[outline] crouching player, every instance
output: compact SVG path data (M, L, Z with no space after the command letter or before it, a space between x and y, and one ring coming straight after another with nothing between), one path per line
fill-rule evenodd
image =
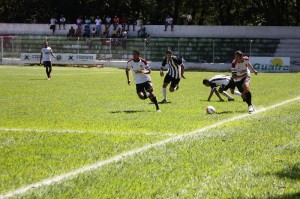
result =
M245 56L244 58L242 51L236 51L235 54L235 60L233 60L231 69L232 75L233 80L234 78L234 83L235 85L241 93L243 95L241 95L243 99L247 104L249 113L251 113L255 111L255 109L252 103L252 95L250 91L250 68L257 76L257 72L249 62L249 58Z
M208 98L208 100L209 102L214 92L217 95L220 101L224 101L219 94L220 92L223 96L227 97L228 101L234 101L234 98L227 93L228 88L230 88L231 92L231 93L236 95L241 96L241 93L238 91L234 91L235 87L235 85L233 79L232 80L231 76L225 75L218 75L214 76L210 79L204 79L202 84L208 87L211 87L211 91ZM219 87L218 91L217 92L217 87Z
M133 59L128 61L128 63L126 69L126 75L128 84L129 86L131 82L129 76L129 72L131 69L136 83L136 88L137 94L140 99L144 100L148 98L155 104L157 113L158 112L160 112L156 96L155 97L153 86L151 82L151 78L149 74L151 73L150 67L148 65L146 60L139 57L140 55L139 51L134 49L133 54Z

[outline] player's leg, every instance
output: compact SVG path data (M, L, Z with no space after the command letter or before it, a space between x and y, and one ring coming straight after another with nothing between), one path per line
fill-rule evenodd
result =
M234 101L234 98L227 93L226 90L228 90L229 86L228 87L229 84L225 85L221 85L218 91L220 92L218 93L220 93L228 99L228 101Z
M169 90L171 92L173 92L179 89L179 85L180 79L178 79L172 78L171 83Z
M152 84L151 82L147 82L146 86L145 84L145 89L149 94L149 99L154 103L156 107L156 111L160 112L160 110L156 96L154 93L154 89Z
M244 83L243 81L243 86L244 92L243 92L245 96L245 100L248 105L248 111L250 112L254 112L255 110L252 104L252 95L250 91L250 78L245 78Z
M136 84L136 90L138 97L142 100L144 100L148 98L149 96L149 92L148 94L145 90L145 83L141 83L143 84Z
M165 103L167 100L167 87L171 81L171 78L167 73L164 79L163 85L162 87L163 99L161 103Z

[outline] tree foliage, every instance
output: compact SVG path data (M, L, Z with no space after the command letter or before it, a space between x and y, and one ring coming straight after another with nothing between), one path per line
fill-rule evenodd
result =
M75 23L77 16L99 16L103 17L108 15L112 17L117 14L120 18L124 15L142 19L145 24L163 24L165 16L169 15L173 16L175 24L208 25L277 25L282 26L287 25L291 25L295 26L300 25L300 0L272 0L268 1L260 0L246 0L242 1L236 0L221 0L217 1L207 0L118 0L53 0L49 1L41 0L0 0L0 22L13 23L48 23L51 17L59 18L61 14L65 15L69 23Z

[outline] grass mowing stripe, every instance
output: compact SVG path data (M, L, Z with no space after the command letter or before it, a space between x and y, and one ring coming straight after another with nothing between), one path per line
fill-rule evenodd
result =
M27 132L40 133L63 133L61 134L68 133L78 133L82 134L87 133L99 134L110 135L144 135L149 136L154 135L159 136L174 136L179 134L168 134L150 133L140 133L122 132L108 132L90 131L86 131L67 129L56 130L38 129L29 129L23 128L25 129L19 128L1 128L0 126L0 131L17 132L24 132L29 133Z
M119 161L126 158L148 150L152 148L158 147L166 144L172 142L184 139L184 138L193 136L224 124L235 120L251 116L251 114L242 114L242 115L221 121L216 123L197 130L193 131L189 133L175 136L162 141L147 145L143 147L131 150L127 152L121 154L109 159L97 162L89 166L87 166L77 169L65 174L57 176L53 178L46 179L40 182L26 186L10 192L0 195L0 198L4 198L13 197L25 193L30 190L41 187L50 185L56 183L58 183L70 178L74 177L79 174L84 173L88 171L94 170L108 164ZM292 99L288 100L282 102L256 111L254 115L277 107L295 101L300 100L300 96Z

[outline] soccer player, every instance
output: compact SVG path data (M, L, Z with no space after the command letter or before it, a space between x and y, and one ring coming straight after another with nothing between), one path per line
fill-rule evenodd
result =
M134 50L133 53L133 59L128 61L126 69L126 75L128 84L129 86L131 82L129 76L129 72L131 69L136 83L136 88L137 94L140 99L144 100L148 98L155 104L157 113L158 112L160 112L160 109L158 104L157 99L154 93L154 89L152 84L150 75L151 71L146 60L141 58L140 59L140 54L138 50Z
M232 80L231 76L225 75L215 75L217 76L213 76L210 80L206 79L203 80L203 85L208 86L206 87L211 87L211 91L209 96L208 99L209 102L214 92L217 95L220 100L220 101L224 101L219 94L220 92L223 96L227 97L228 101L234 101L234 98L227 93L226 90L228 90L229 87L230 89L232 94L235 94L241 96L241 93L238 91L234 91L235 87L233 79ZM217 92L217 87L219 87L219 89Z
M171 84L168 91L173 92L179 89L179 84L181 77L185 79L184 74L184 66L181 59L180 59L173 55L172 51L168 50L167 52L166 50L166 58L163 60L161 69L160 70L160 74L162 78L164 76L163 69L166 64L168 64L169 67L166 76L165 76L162 88L163 94L163 98L164 98L161 103L166 103L167 101L167 87L171 82Z
M51 56L55 58L56 58L51 48L48 44L48 42L44 42L44 46L41 50L40 64L41 66L41 62L43 59L43 64L46 69L46 73L49 81L51 79L52 65L51 60Z
M231 69L232 73L232 78L234 79L234 83L235 85L241 93L243 95L241 95L243 99L247 104L249 113L251 113L255 111L255 109L252 103L252 95L250 91L250 68L257 76L257 72L249 62L249 57L245 56L242 55L244 54L240 51L236 51L235 54L235 60L233 60Z

